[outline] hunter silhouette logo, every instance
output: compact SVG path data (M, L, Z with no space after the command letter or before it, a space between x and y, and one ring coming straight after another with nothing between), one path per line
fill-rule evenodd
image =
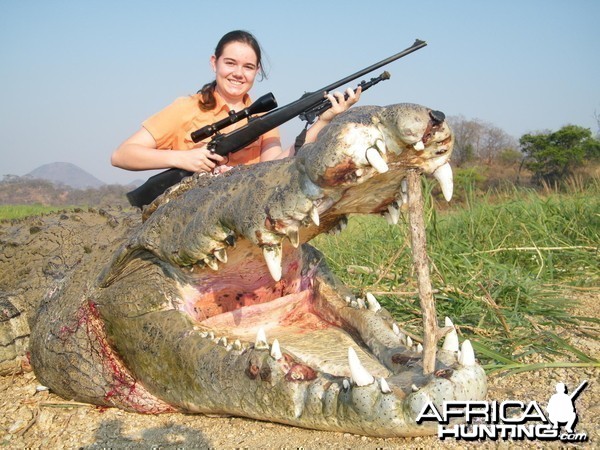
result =
M574 427L578 419L575 407L575 400L587 385L588 381L584 380L571 395L567 395L567 388L565 384L561 382L556 384L556 394L552 395L547 405L548 418L553 425L553 429L559 429L559 423L566 423L566 429L567 433L574 434Z
M418 424L429 421L438 422L438 437L443 440L447 438L470 440L520 440L559 440L563 442L584 442L588 440L587 432L576 433L575 428L578 418L575 406L576 400L588 384L586 379L571 394L567 394L567 386L562 382L555 384L556 393L551 396L547 405L546 414L536 401L524 402L515 400L497 401L445 401L440 408L430 402L425 403L416 420ZM565 426L561 433L561 425Z

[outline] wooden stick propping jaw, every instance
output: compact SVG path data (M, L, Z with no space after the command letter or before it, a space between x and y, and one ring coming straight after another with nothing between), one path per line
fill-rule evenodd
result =
M416 170L409 170L407 177L408 187L408 199L409 221L411 237L413 262L417 276L420 302L423 318L424 335L423 342L423 368L424 374L432 374L435 370L436 353L438 340L444 333L438 333L437 318L430 277L429 264L426 248L426 242L423 199L420 173Z

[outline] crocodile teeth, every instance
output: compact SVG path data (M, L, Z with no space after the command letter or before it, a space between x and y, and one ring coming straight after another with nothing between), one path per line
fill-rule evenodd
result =
M408 203L408 183L405 177L401 182L401 198L403 203L406 204Z
M369 310L375 312L381 310L381 306L372 293L368 292L366 294L366 299L367 305Z
M453 176L451 167L449 163L445 163L445 164L436 169L433 173L433 176L437 179L440 184L441 189L445 199L449 202L451 200L453 193Z
M392 325L392 329L395 335L396 334L398 337L401 333L401 332L399 328L396 323L393 323Z
M390 225L394 225L393 220L390 214L387 211L382 214L389 226Z
M413 344L413 341L411 337L409 336L407 336L406 339L406 345L408 348L412 348Z
M387 382L384 378L381 378L380 380L380 384L382 393L386 394L392 392Z
M267 246L263 247L263 255L265 259L267 266L272 277L276 282L281 280L282 272L282 250L280 245L275 245L271 246Z
M287 230L286 234L291 244L294 248L298 248L299 244L299 231L296 229L290 229L288 230Z
M464 340L461 347L461 352L459 358L459 363L464 366L470 366L475 365L475 355L471 344L469 340Z
M347 379L344 379L342 383L344 390L348 390L350 388L350 384Z
M421 139L420 141L419 141L414 144L413 143L413 148L418 151L421 151L425 149L425 146Z
M211 269L215 271L218 271L218 265L215 259L215 258L209 256L209 257L204 258L203 262Z
M418 353L422 353L423 351L423 347L421 343L420 343L418 344L417 344L416 348L416 352Z
M319 226L320 222L319 214L317 208L313 206L310 211L310 215L311 219L316 226Z
M384 173L388 171L388 165L382 157L378 150L372 147L366 150L366 158L371 165L376 170L380 173Z
M241 350L242 349L242 345L239 339L236 339L233 344L233 349L237 350Z
M258 330L255 342L255 349L263 350L269 348L265 332L263 328L262 327Z
M378 139L375 141L375 145L381 154L386 154L387 150L384 141L380 139Z
M340 231L344 231L347 227L348 223L348 218L345 216L344 216L339 220L338 224Z
M228 235L224 240L229 246L234 247L235 247L236 241L235 236L231 235Z
M453 352L459 352L459 343L458 336L456 330L453 325L452 321L447 317L445 319L445 327L451 326L452 330L446 334L442 347L445 350Z
M349 347L348 352L348 358L351 375L352 379L357 386L366 386L371 384L374 382L374 378L361 364L355 351L352 347Z
M387 208L392 224L395 225L398 223L400 215L400 211L399 206L396 202L393 202L389 204Z
M282 358L282 352L281 352L279 343L277 339L274 339L271 349L270 355L276 360L278 360Z
M214 255L216 258L217 259L223 263L226 263L227 261L227 253L225 249L221 248L214 251Z

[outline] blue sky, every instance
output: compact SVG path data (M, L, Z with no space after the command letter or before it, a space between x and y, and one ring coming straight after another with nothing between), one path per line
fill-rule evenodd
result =
M361 104L420 103L446 113L489 122L517 138L530 131L555 130L569 123L597 130L596 113L600 115L600 0L398 1L242 1L63 0L0 0L0 137L2 157L0 174L22 175L43 164L59 161L72 162L109 184L145 178L152 173L127 172L110 166L110 152L139 127L141 122L179 96L191 94L213 77L208 62L218 39L229 30L241 28L256 34L267 56L268 79L254 85L253 98L272 91L281 105L409 47L417 37L428 42L427 47L385 67L393 76L364 94ZM303 124L295 120L282 129L284 145L289 145Z

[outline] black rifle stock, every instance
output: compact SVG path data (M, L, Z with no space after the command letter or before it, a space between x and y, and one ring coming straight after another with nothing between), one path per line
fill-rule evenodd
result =
M247 124L232 132L225 134L219 134L218 130L214 132L216 136L207 144L207 148L211 151L222 156L241 150L256 140L263 134L277 127L298 116L311 122L316 115L320 114L331 106L331 102L324 97L326 93L409 54L427 45L426 41L416 40L413 45L400 52L316 91L306 93L299 99L289 104L271 111L263 115L250 118ZM167 189L193 173L182 169L169 169L150 178L141 186L126 194L131 206L141 207L150 203ZM364 90L382 80L389 78L389 74L385 71L382 75L367 82L360 83ZM242 115L240 119L248 116Z

